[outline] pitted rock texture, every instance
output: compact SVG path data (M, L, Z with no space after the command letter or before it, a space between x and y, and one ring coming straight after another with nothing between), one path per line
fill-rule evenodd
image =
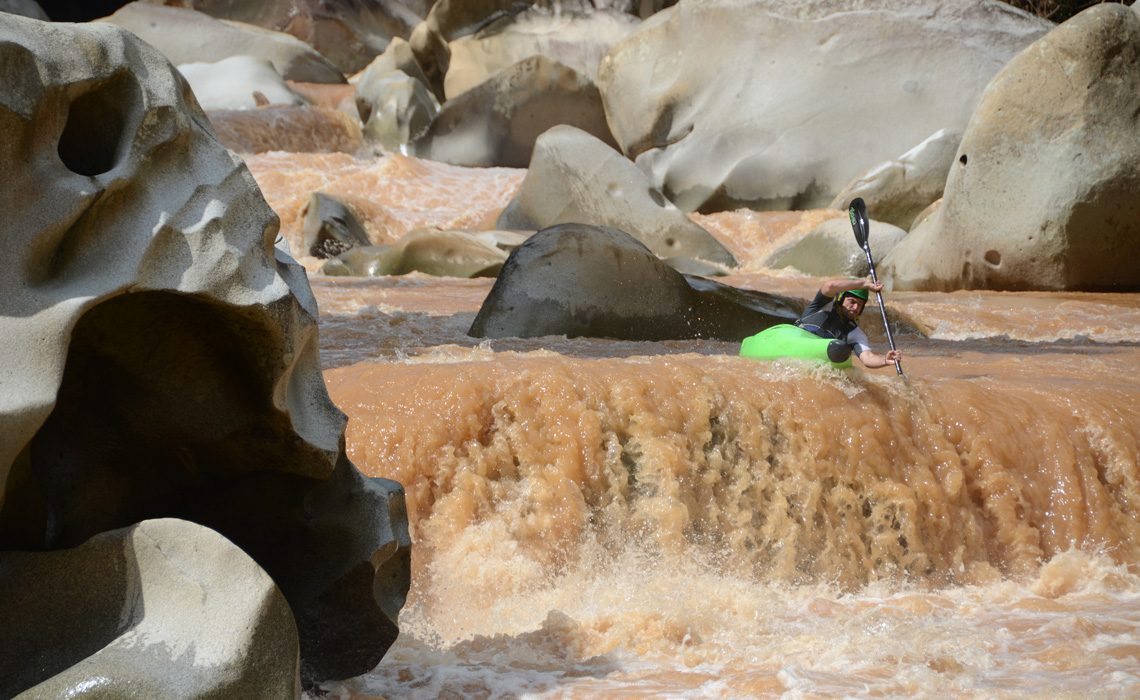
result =
M344 416L329 400L319 366L315 301L301 267L276 246L278 222L242 161L221 146L184 80L159 52L112 24L63 25L0 14L0 62L7 78L0 88L0 159L9 251L0 286L0 526L0 550L46 551L74 547L101 533L152 518L177 517L210 527L245 550L281 588L298 622L302 676L307 682L362 673L377 663L396 636L395 618L408 588L410 544L400 484L362 477L344 455Z

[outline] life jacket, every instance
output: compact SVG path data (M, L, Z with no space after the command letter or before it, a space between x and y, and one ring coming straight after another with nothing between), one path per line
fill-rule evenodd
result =
M795 325L811 332L820 337L837 339L846 342L848 334L858 327L857 323L845 320L834 310L834 301L818 310L807 314L796 321Z

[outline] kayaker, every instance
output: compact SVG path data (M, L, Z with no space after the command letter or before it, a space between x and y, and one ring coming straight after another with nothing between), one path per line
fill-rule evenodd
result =
M879 368L894 364L895 360L901 360L902 354L900 350L891 350L884 354L872 352L869 340L863 330L858 327L857 320L862 313L869 298L869 292L879 292L883 287L882 283L866 279L831 279L824 282L795 325L807 330L820 337L840 340L846 347L840 349L840 354L846 353L843 360L853 352L866 368ZM828 353L833 361L839 361L830 347Z

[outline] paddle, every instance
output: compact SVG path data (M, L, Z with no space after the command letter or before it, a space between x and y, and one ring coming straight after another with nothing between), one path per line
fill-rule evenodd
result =
M871 280L877 283L877 278L869 243L869 225L867 217L865 204L862 198L856 198L850 203L849 216L856 240L865 253L869 267ZM892 350L896 349L886 314L881 292L876 292L880 310L889 345ZM902 376L903 372L900 361L895 360L894 364L898 375Z

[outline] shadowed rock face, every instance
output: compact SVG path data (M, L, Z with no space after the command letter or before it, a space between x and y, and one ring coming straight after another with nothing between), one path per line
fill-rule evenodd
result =
M299 632L301 676L308 682L359 674L375 666L397 635L395 620L409 585L409 539L400 484L361 476L343 452L344 417L327 398L317 354L316 306L302 269L274 245L278 224L241 160L220 146L182 78L158 52L112 24L56 25L0 14L0 61L7 73L0 91L0 191L8 204L6 268L0 283L0 464L0 549L39 552L74 547L101 533L153 518L175 517L208 526L242 548L272 577L291 607ZM85 666L92 675L107 672L94 660ZM19 592L4 604L21 606ZM75 649L55 652L79 660Z
M671 268L630 235L617 229L581 224L562 224L539 231L511 253L468 332L475 337L534 337L548 335L602 337L629 340L656 340L706 338L737 341L776 323L789 322L797 318L799 305L788 299L760 292L737 289L701 278L687 277Z

